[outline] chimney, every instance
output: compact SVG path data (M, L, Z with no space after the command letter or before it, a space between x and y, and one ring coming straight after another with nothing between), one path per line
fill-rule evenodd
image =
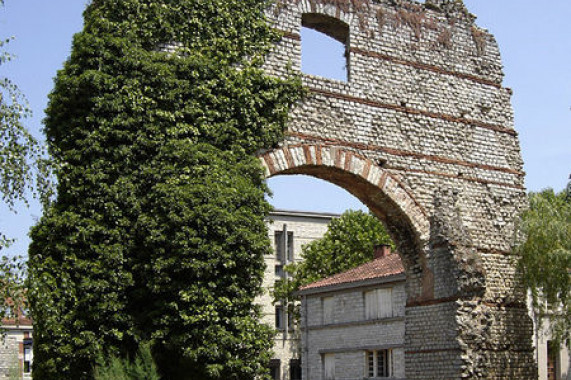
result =
M376 245L375 248L374 255L374 259L377 259L385 257L391 255L391 249L390 245L386 244L382 244L380 245Z

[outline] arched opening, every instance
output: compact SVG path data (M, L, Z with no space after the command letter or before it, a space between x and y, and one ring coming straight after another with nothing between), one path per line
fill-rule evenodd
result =
M266 180L274 195L269 200L276 210L270 215L269 234L276 253L266 258L266 276L271 280L266 282L270 286L274 280L274 290L286 281L294 281L297 273L303 277L318 270L324 270L318 277L329 279L336 275L348 274L360 268L375 265L383 258L377 256L382 244L391 244L385 232L368 212L368 207L345 189L326 180L303 174L278 175ZM400 330L402 334L394 334L382 343L391 345L391 349L384 351L386 358L402 358L404 354L404 328L405 300L397 295L404 293L405 277L401 270L390 282L385 282L380 290L377 285L348 290L340 289L333 295L313 295L313 300L323 301L329 311L327 318L313 313L311 318L323 320L323 324L307 326L303 320L295 317L303 308L307 298L274 298L275 307L266 308L266 314L275 313L265 321L274 322L278 331L274 347L275 356L272 362L271 373L272 379L302 379L302 372L306 379L321 377L310 369L307 358L311 356L314 362L321 360L314 354L323 347L318 336L326 336L334 328L343 336L352 335L339 319L353 320L356 326L364 326L389 331ZM385 366L387 377L404 377L404 364L401 359L392 367ZM356 375L368 370L367 364L362 365L360 360L352 374ZM288 272L293 262L297 265L306 264L307 270ZM367 308L367 315L355 311L355 303ZM398 256L389 250L386 258L397 263ZM293 317L297 321L293 324L289 323ZM381 367L381 362L373 368ZM382 273L376 273L379 279Z
M396 360L405 365L405 375L415 366L419 358L427 363L433 361L433 351L417 350L428 340L448 342L455 347L442 349L448 351L457 351L457 335L454 308L460 292L471 292L481 294L482 285L478 262L470 259L469 251L457 251L462 239L438 228L454 222L447 219L448 213L442 216L429 214L416 200L401 178L375 161L348 147L309 142L288 145L263 153L260 157L267 178L300 174L315 177L341 187L360 200L377 217L383 222L396 246L400 259L405 282L402 297L405 303L405 312L403 321L404 347L402 351L390 351L380 346L380 335L372 339L372 345L366 353L372 360L372 369L381 358L388 360L393 353L401 355ZM322 295L314 309L324 325L330 314L327 310L335 310L335 302ZM308 359L310 363L322 363L313 373L323 373L326 364L332 365L334 353L326 350ZM371 310L367 305L367 299L376 299L378 304L388 296L386 292L371 293L363 291L361 295L364 313L369 316ZM476 282L469 282L469 289L460 281L473 272ZM457 252L466 263L459 269Z
M501 85L501 63L498 55L487 54L498 69L483 73L472 65L471 54L458 54L458 49L445 52L464 65L453 66L430 46L438 37L437 29L448 30L450 18L466 19L466 23L454 25L467 51L475 47L469 31L477 26L462 5L449 6L443 1L426 1L426 6L411 2L346 0L308 1L282 0L276 20L276 26L290 38L277 55L285 68L290 59L299 53L298 25L325 34L346 48L350 41L351 63L344 59L345 66L350 69L349 85L307 75L303 79L311 91L290 115L287 134L278 148L261 154L267 177L298 174L314 176L341 186L363 201L388 227L406 266L405 350L404 359L407 379L457 379L476 376L531 379L533 362L529 339L532 329L509 250L513 224L511 218L523 203L524 191L518 143L512 128L484 117L480 122L443 114L442 107L431 100L418 110L403 106L398 99L410 92L406 82L415 80L419 72L430 79L431 87L417 90L419 96L445 102L455 98L454 107L469 106L483 89L496 98L498 107L510 111L509 97L500 97L506 91ZM361 355L339 361L335 352L325 351L310 360L316 370L305 378L322 378L338 364L370 361L372 366L390 359L377 344L381 340L378 334L361 347ZM423 32L427 45L410 44L406 21L411 18ZM472 133L493 133L495 138L484 141L465 138L464 129ZM451 80L467 87L466 98L461 98L449 85ZM374 368L365 377L377 377L387 373ZM302 51L307 52L307 37L301 36ZM475 150L482 152L482 160L473 161ZM456 143L450 144L450 139L460 138L462 147ZM342 378L363 378L363 373ZM336 18L352 26L349 30ZM306 67L303 58L303 71L312 74ZM324 299L320 307L331 306ZM326 62L319 67L332 66Z
M335 18L321 14L310 13L302 14L302 27L301 31L302 53L302 72L312 75L344 81L348 81L349 77L349 56L348 52L349 34L349 26L345 23Z
M374 164L362 157L352 156L350 152L339 149L332 151L327 147L308 148L306 157L311 163L302 161L294 149L283 148L274 153L272 168L268 173L268 183L276 197L272 202L278 209L291 208L300 211L310 211L309 218L314 211L342 213L346 207L372 211L387 229L396 243L401 260L395 261L396 256L378 256L354 269L350 269L340 274L351 276L362 268L371 268L385 258L391 263L407 261L404 267L410 268L403 274L403 269L383 278L377 277L373 280L385 282L365 282L357 276L350 280L352 288L346 288L347 283L338 284L333 292L318 292L302 298L301 314L307 313L307 306L318 301L319 306L312 311L311 318L319 321L308 324L301 319L300 323L304 328L297 331L297 340L305 342L303 347L307 360L299 369L311 377L317 373L307 363L322 363L331 374L336 372L331 363L336 357L344 354L332 352L316 353L327 348L321 340L334 328L346 345L328 348L344 350L362 346L353 341L367 337L342 326L348 321L358 330L361 325L374 330L380 338L387 331L400 331L387 338L375 340L365 352L359 348L353 352L365 353L368 359L354 371L365 371L373 376L404 377L406 297L398 296L411 293L407 288L418 288L422 281L408 283L407 276L413 275L419 278L428 270L413 263L418 256L421 243L417 229L404 219L394 195L400 192L388 189L397 185L390 177L384 176ZM294 211L288 220L280 220L271 227L271 236L287 237L284 246L305 238L298 215ZM276 325L279 331L279 351L291 344L291 335L287 322L289 318L282 301L275 309ZM295 258L288 253L283 253L278 260ZM310 234L316 236L319 226L313 225ZM282 372L289 370L285 363L280 363ZM295 350L289 349L292 355L301 355ZM398 197L402 202L405 196L401 193ZM282 246L276 238L276 247ZM276 278L285 274L276 272ZM324 281L334 278L329 275ZM280 161L286 165L280 167ZM391 362L395 365L382 364Z
M439 289L453 288L433 283L435 277L428 263L428 238L430 234L430 223L424 210L397 178L372 161L354 152L340 147L308 144L309 145L293 145L277 149L262 156L261 160L266 170L266 177L281 175L302 174L319 178L343 188L362 202L376 216L383 222L396 246L407 275L406 294L409 303L420 302L431 299L451 296L444 293L440 294ZM440 280L447 281L450 277L441 276ZM449 260L447 256L436 260ZM445 263L441 267L448 267Z
M272 205L277 209L287 209L292 210L340 214L348 209L368 211L368 209L362 202L344 189L329 182L315 177L299 174L301 175L279 175L268 178L267 182L272 192L272 196L269 200Z

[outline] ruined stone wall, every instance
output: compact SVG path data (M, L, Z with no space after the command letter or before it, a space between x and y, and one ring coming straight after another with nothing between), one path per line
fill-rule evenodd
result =
M498 45L491 34L474 23L474 18L459 0L428 0L426 5L403 0L277 0L267 15L284 36L268 59L265 69L271 74L284 76L299 72L301 65L301 30L303 14L326 15L349 26L347 45L349 80L345 82L307 75L301 77L309 95L292 111L286 138L279 149L259 153L268 175L303 173L326 179L343 187L357 196L384 221L397 242L407 271L406 373L407 379L532 379L535 375L531 343L532 324L526 313L525 301L509 253L514 227L514 218L525 203L524 176L517 133L514 129L511 90L502 86L503 73ZM380 173L378 180L371 178L373 172Z

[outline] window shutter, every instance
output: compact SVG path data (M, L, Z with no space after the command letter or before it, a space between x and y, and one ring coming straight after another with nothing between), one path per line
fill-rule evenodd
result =
M324 324L328 324L333 323L333 311L334 301L333 297L326 297L324 298L323 299L323 322Z
M294 239L293 232L288 232L287 235L287 254L288 262L293 262L294 260Z
M392 289L390 288L377 289L378 299L378 318L388 318L393 316L392 309Z
M365 316L367 320L376 319L378 318L378 312L377 314L378 306L378 302L377 295L376 291L372 290L374 291L369 291L365 293Z
M334 380L335 378L335 355L333 354L325 354L323 358L324 360L324 379L327 380Z
M375 377L375 352L373 351L368 351L366 352L365 365L365 377L370 378Z
M284 328L283 317L283 307L281 306L276 306L275 309L275 325L276 329L282 329Z
M283 239L284 237L282 232L280 231L276 231L274 235L275 242L275 246L276 258L279 261L283 263L284 261L284 243Z

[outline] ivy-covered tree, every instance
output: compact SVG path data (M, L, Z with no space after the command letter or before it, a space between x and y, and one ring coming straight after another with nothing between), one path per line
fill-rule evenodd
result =
M302 286L313 282L348 270L374 259L374 249L376 245L387 244L395 246L381 222L374 215L358 210L347 210L338 218L333 219L329 225L327 231L322 238L313 241L302 248L302 261L290 264L284 268L289 275L288 279L277 283L274 289L274 302L280 302L287 301L289 306L295 308L297 297L293 294Z
M534 312L541 320L548 317L554 340L571 345L571 280L569 271L571 267L571 197L566 189L556 194L551 188L540 192L529 194L529 209L524 212L521 219L521 227L520 231L525 238L516 245L515 251L519 257L519 267L522 271L525 284L531 292Z
M71 56L56 78L44 123L50 151L57 163L58 197L33 230L30 251L30 298L35 325L33 377L38 380L91 379L97 354L124 356L134 353L141 342L151 342L159 371L165 379L252 379L264 373L270 350L272 331L259 323L259 309L253 306L254 297L260 292L263 273L263 256L270 251L264 220L270 208L264 197L267 191L255 152L275 146L282 138L289 107L302 95L300 83L296 78L286 81L266 76L260 65L278 35L269 27L264 16L265 0L93 0L84 13L84 30L75 36Z

